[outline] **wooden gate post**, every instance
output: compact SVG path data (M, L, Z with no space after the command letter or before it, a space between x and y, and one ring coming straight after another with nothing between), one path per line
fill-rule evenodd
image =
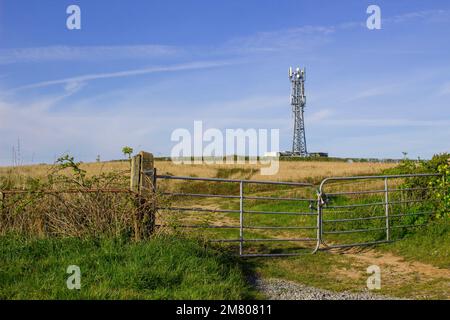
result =
M134 226L136 240L149 237L153 233L155 224L155 215L156 209L155 200L155 189L154 185L155 177L155 172L153 154L141 151L138 155L132 157L131 164L130 190L136 194L136 203L137 209Z

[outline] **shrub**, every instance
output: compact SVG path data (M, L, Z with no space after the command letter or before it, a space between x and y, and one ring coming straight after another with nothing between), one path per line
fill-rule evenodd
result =
M435 154L430 161L422 160L414 161L406 158L401 161L399 165L393 168L385 170L384 174L409 174L432 173L437 173L442 176L430 177L429 179L425 179L418 177L407 178L401 186L403 188L428 188L419 195L422 197L429 200L433 203L436 214L433 216L436 218L448 217L450 210L450 153Z
M443 175L441 178L437 178L430 181L430 186L436 191L431 194L433 198L436 202L437 206L437 210L436 217L439 218L448 218L450 210L450 166L447 162L446 164L440 164L437 171Z
M28 236L66 236L77 237L88 236L93 237L132 236L134 219L137 208L134 196L125 189L127 178L123 174L115 172L103 173L88 177L85 171L80 168L80 163L75 162L73 157L66 155L57 160L45 179L21 178L16 180L27 182L18 186L11 180L1 183L2 191L14 189L12 193L5 193L0 209L0 234L16 233Z

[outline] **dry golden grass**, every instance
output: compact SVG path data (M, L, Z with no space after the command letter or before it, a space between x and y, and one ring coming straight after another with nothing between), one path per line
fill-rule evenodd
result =
M157 167L159 173L169 173L175 175L192 175L202 177L215 177L219 169L229 170L233 168L240 168L247 172L253 169L253 173L249 178L259 180L297 181L304 181L310 179L319 180L322 178L332 176L344 176L368 174L375 174L380 172L385 169L390 168L395 166L395 164L389 163L358 163L336 162L310 161L280 161L279 172L275 175L261 175L260 172L261 165L247 164L243 164L239 165L235 164L209 165L177 165L167 161L162 162L156 162L155 166ZM239 178L243 175L237 172L234 178Z
M241 171L237 171L229 176L231 178L243 178L261 180L296 181L318 181L325 177L336 176L344 176L373 174L380 173L382 170L393 167L397 164L391 163L357 162L352 163L342 162L308 161L281 161L278 173L275 175L260 175L261 164L223 164L219 165L193 164L175 164L170 161L154 161L159 174L167 174L181 176L216 177L220 170L242 169ZM88 175L96 175L100 173L117 172L122 172L127 173L129 169L129 162L124 161L122 162L113 162L85 163L81 165L81 169L86 170ZM14 172L24 176L35 177L45 177L51 168L51 165L32 165L30 166L22 166L14 169ZM9 174L11 171L11 167L0 167L0 176Z
M1 203L0 214L0 235L11 233L44 237L48 236L91 237L117 237L128 234L132 234L137 208L134 204L134 199L130 193L110 193L104 192L86 193L81 191L76 193L26 194L8 194Z

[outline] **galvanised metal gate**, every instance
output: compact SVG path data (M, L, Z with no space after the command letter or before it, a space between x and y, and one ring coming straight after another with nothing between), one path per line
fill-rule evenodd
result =
M427 182L442 175L436 174L387 175L374 176L332 177L324 179L317 188L309 183L286 182L160 175L155 175L154 187L159 197L157 227L166 227L187 230L204 230L204 236L208 241L223 243L238 243L240 256L245 257L268 256L289 256L307 252L314 253L318 250L380 244L397 240L410 228L422 227L428 221L427 216L435 213L435 204L430 195L434 187ZM172 187L163 181L176 183ZM281 244L274 248L274 244Z
M308 183L245 180L233 179L188 177L164 175L156 175L159 196L167 197L159 202L165 204L165 199L170 198L169 205L158 206L159 212L182 213L174 222L160 217L164 222L157 227L189 228L215 230L206 234L210 242L237 242L239 246L239 255L243 257L270 256L287 256L299 254L298 250L312 252L318 243L316 199L314 186ZM173 180L182 181L181 188L182 192L171 191L170 188L161 189L161 180ZM269 248L263 245L255 249L251 244L282 243L286 242L298 244L294 247L285 245L277 249ZM207 201L200 201L191 202L193 198L214 199L216 203L222 199L222 205L230 207L225 209L212 205ZM197 216L191 215L187 218L185 212L191 212L214 215L200 221ZM257 249L270 250L270 253L264 252L257 252ZM275 208L271 209L270 202L276 202ZM280 196L286 193L293 193L297 195ZM207 188L197 183L208 183ZM258 202L262 202L263 206L258 206ZM283 211L283 202L287 209ZM297 252L288 252L297 248ZM294 225L295 221L302 224ZM219 230L226 230L222 234ZM276 223L277 221L289 223ZM216 191L212 194L209 190ZM265 218L254 218L257 216ZM278 187L279 190L272 190ZM226 195L224 191L229 191Z
M424 225L430 220L426 217L435 213L435 201L431 197L431 191L436 188L429 184L431 180L442 175L438 174L410 174L403 175L358 176L354 177L333 177L324 179L319 186L318 203L318 217L319 239L317 249L322 245L326 248L341 248L385 243L397 240L410 228L416 228Z

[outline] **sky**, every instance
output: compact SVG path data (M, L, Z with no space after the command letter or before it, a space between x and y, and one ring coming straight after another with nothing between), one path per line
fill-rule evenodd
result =
M404 151L411 158L430 158L433 154L450 151L450 2L407 0L372 1L208 0L183 1L105 0L0 0L0 165L11 165L18 156L21 163L50 163L65 152L82 161L95 161L98 154L102 160L124 158L120 150L126 145L153 153L157 156L168 155L175 144L171 139L172 132L178 128L193 130L194 121L203 121L204 128L233 129L280 129L280 150L291 150L293 118L289 102L290 84L288 77L289 66L306 68L306 103L305 116L307 146L309 152L327 152L336 157L401 158ZM381 8L381 30L369 30L366 25L367 7L373 3ZM68 6L76 4L81 8L81 30L69 30L66 25Z

